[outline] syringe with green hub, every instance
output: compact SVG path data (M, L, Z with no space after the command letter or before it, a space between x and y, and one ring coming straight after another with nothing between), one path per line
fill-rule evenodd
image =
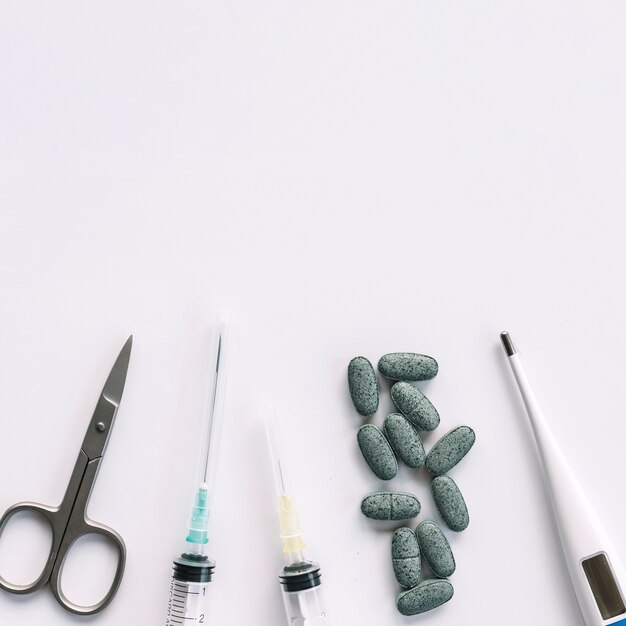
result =
M275 408L269 407L266 416L266 429L269 448L274 470L274 475L278 499L278 508L281 530L280 534L283 544L283 555L285 564L279 576L287 619L289 626L328 626L329 624L322 601L320 564L305 558L304 551L305 546L296 508L287 486L285 475L284 459L281 454L275 423Z
M211 583L215 569L215 562L205 553L209 540L209 522L215 481L219 443L224 412L223 409L226 379L225 372L225 362L227 342L227 324L224 316L219 316L216 323L211 361L211 383L206 404L206 418L203 430L202 445L202 454L196 491L183 552L174 560L167 607L166 626L179 626L191 623L198 624L208 624Z

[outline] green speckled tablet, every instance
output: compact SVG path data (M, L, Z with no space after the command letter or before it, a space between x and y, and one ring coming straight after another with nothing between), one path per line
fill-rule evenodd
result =
M391 389L391 396L394 403L400 412L420 430L428 431L432 431L439 425L440 419L438 412L422 392L407 382L396 382Z
M469 524L469 515L465 501L459 489L454 481L449 476L440 476L433 479L431 487L433 498L437 508L447 526L452 530L458 532L465 530Z
M398 413L392 413L385 420L384 427L385 433L389 442L399 458L409 467L416 469L425 464L425 451L420 437L414 426L402 415Z
M396 579L400 585L406 588L414 587L419 581L421 573L421 561L420 550L415 533L411 529L404 527L396 530L393 535L391 549L392 563Z
M351 360L348 367L348 382L350 394L354 405L359 414L367 417L373 415L377 410L379 402L379 387L375 371L369 360L364 357L358 356Z
M357 435L357 440L363 456L370 467L377 477L383 480L390 480L397 474L398 464L396 457L389 443L381 430L371 424L366 424L359 429Z
M439 440L433 447L428 454L426 460L426 466L429 471L436 476L445 474L456 465L460 462L463 457L469 452L475 441L475 434L473 430L467 426L461 426L452 430Z
M416 534L421 552L435 575L440 578L447 578L453 574L456 568L454 556L449 544L445 536L437 524L432 521L424 521L416 528Z
M420 381L432 379L438 374L438 362L432 357L416 353L404 352L397 352L386 354L378 361L378 369L383 376L392 380L403 381Z
M421 508L420 503L416 497L410 494L398 492L377 492L367 496L362 500L361 507L361 511L366 517L377 520L386 520L399 521L413 518L417 516Z
M425 580L412 589L402 592L397 596L396 605L399 612L403 615L413 615L426 612L438 607L447 602L452 598L454 591L452 585L446 580L437 579L439 580Z

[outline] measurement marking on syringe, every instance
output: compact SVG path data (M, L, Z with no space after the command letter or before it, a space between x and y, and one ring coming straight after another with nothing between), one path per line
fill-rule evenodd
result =
M199 595L199 592L194 592L185 590L184 587L182 588L176 588L176 591L183 594L190 595Z

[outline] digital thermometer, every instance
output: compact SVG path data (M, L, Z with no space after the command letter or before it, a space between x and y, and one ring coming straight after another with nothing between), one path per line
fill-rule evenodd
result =
M615 551L581 488L573 475L550 430L528 382L518 354L508 333L502 332L501 339L526 409L537 446L544 478L549 493L568 570L586 626L626 625L626 606L624 596L626 585L626 576Z

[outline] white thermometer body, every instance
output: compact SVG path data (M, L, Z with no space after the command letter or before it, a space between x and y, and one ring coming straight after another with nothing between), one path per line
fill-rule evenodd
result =
M519 357L507 333L502 333L501 337L513 372L525 405L536 442L544 477L550 497L564 555L571 580L586 626L626 625L626 606L625 602L626 576L615 551L578 483L574 477L550 430L530 387Z

